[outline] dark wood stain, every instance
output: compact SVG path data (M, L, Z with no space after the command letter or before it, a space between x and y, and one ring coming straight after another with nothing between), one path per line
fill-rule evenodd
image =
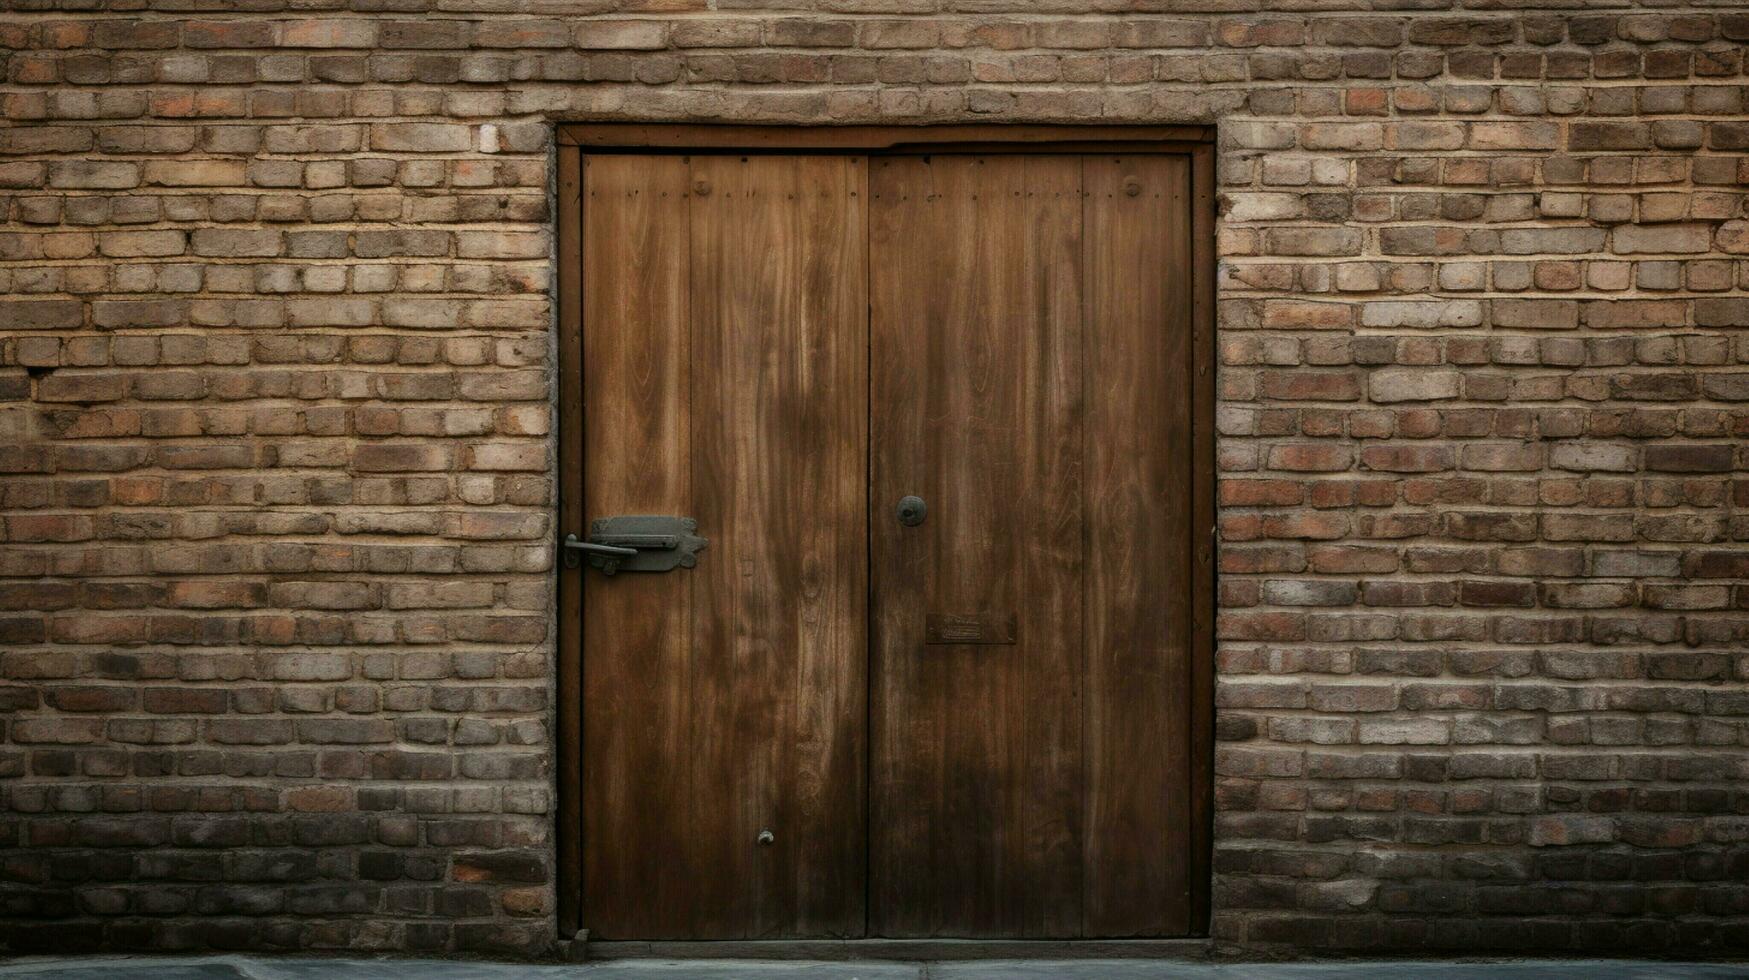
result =
M589 158L586 275L594 288L584 309L584 386L589 393L584 490L591 518L628 512L693 515L710 545L687 572L584 577L584 720L590 748L584 783L586 925L606 938L769 938L861 935L864 862L864 719L866 715L866 426L864 163L854 158L611 158Z
M1188 931L1189 899L1184 855L1190 842L1189 771L1190 538L1192 450L1188 398L1191 348L1188 209L1189 169L1183 156L1085 158L1085 228L1087 396L1086 647L1086 933L1098 936L1161 936Z
M871 930L887 936L1057 936L1078 934L1080 914L1080 432L1080 159L1072 156L942 156L877 159L871 178L871 314L874 499L885 503L914 492L929 502L929 520L915 528L876 519L873 538ZM1014 609L1020 617L1015 648L925 647L928 609Z
M612 156L587 160L583 376L589 404L584 431L586 516L648 513L693 516L711 543L691 572L584 577L583 699L589 750L583 781L585 926L604 938L765 938L860 935L863 927L866 596L864 163L856 158Z
M863 200L864 162L852 157L700 157L692 165L693 509L712 546L692 575L695 714L689 745L696 827L709 831L701 866L711 869L697 928L703 934L760 937L860 935L863 927L866 596L866 367ZM764 829L773 833L770 845L755 843Z
M684 762L692 756L690 724L694 712L691 580L680 574L606 576L583 574L582 706L587 750L582 782L584 926L604 938L688 936L697 890L713 881L692 806L697 793ZM689 406L694 364L690 347L688 164L681 158L586 157L584 191L583 391L586 404L583 433L585 521L616 514L687 514L693 505Z

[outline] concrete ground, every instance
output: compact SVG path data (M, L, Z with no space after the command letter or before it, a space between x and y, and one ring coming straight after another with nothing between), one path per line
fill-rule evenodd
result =
M484 963L428 960L288 959L225 956L192 958L101 957L75 958L29 958L0 963L0 978L27 980L480 980L848 980L1749 980L1749 964L1656 963L1632 961L1393 961L1285 964L1214 964L1140 960L995 960L918 963L860 961L831 963L730 960L620 960L572 966Z

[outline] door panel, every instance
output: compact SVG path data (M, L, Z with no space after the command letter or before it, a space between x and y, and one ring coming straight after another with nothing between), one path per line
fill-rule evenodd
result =
M1079 932L1080 726L1081 329L1079 159L1065 156L886 158L873 162L871 224L875 616L871 930L882 935L1071 935ZM926 645L927 615L1016 618L1014 644ZM908 493L923 496L929 509L923 524L908 528L893 518L893 503Z
M710 543L694 569L658 574L587 575L584 580L584 924L600 938L757 938L860 935L864 927L866 650L866 426L865 161L856 157L586 156L584 247L585 510L589 518L641 512L693 516Z
M1189 388L1188 170L1176 157L944 156L874 160L870 201L872 572L870 929L875 934L901 936L1053 937L1181 934L1189 930L1184 850L1188 835L1188 635L1190 461L1185 395ZM974 633L1013 616L1013 642L930 642L930 617L947 617ZM893 503L909 493L926 499L928 518L913 528L893 519Z
M682 158L587 157L584 193L584 503L589 517L619 514L687 514L692 506L690 423L689 168ZM587 750L583 769L584 925L632 935L643 929L668 930L679 927L691 885L673 870L693 866L696 858L666 842L692 842L696 823L683 805L691 795L685 742L693 706L687 681L692 658L690 579L684 573L616 576L610 581L586 570L583 576L583 736Z
M1192 454L1190 402L1191 375L1189 168L1184 156L1085 157L1084 265L1087 285L1086 650L1086 934L1100 936L1171 935L1189 932L1189 753Z

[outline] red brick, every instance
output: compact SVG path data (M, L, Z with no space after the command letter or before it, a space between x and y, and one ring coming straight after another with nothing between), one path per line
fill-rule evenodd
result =
M1353 452L1345 446L1334 444L1305 443L1273 446L1269 451L1269 466L1273 469L1302 472L1325 472L1347 470L1353 463Z
M1303 487L1296 482L1279 480L1250 480L1230 479L1220 482L1220 501L1225 506L1289 506L1300 503L1304 496Z

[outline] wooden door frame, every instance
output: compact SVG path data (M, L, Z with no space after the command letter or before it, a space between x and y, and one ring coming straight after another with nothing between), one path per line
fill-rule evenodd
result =
M785 152L887 154L925 151L997 153L1169 153L1190 157L1192 186L1192 456L1192 535L1197 544L1193 558L1190 734L1192 919L1198 936L1207 936L1211 911L1215 573L1215 357L1215 208L1213 127L1001 124L913 126L790 126L695 124L589 123L557 126L557 388L556 429L559 497L554 538L583 531L582 386L582 158L585 153ZM557 581L557 813L555 822L557 923L561 940L568 940L580 929L583 832L581 813L583 750L581 617L583 569L567 569L555 558ZM1090 946L1111 945L1101 940L1084 940ZM721 956L721 944L705 943Z

